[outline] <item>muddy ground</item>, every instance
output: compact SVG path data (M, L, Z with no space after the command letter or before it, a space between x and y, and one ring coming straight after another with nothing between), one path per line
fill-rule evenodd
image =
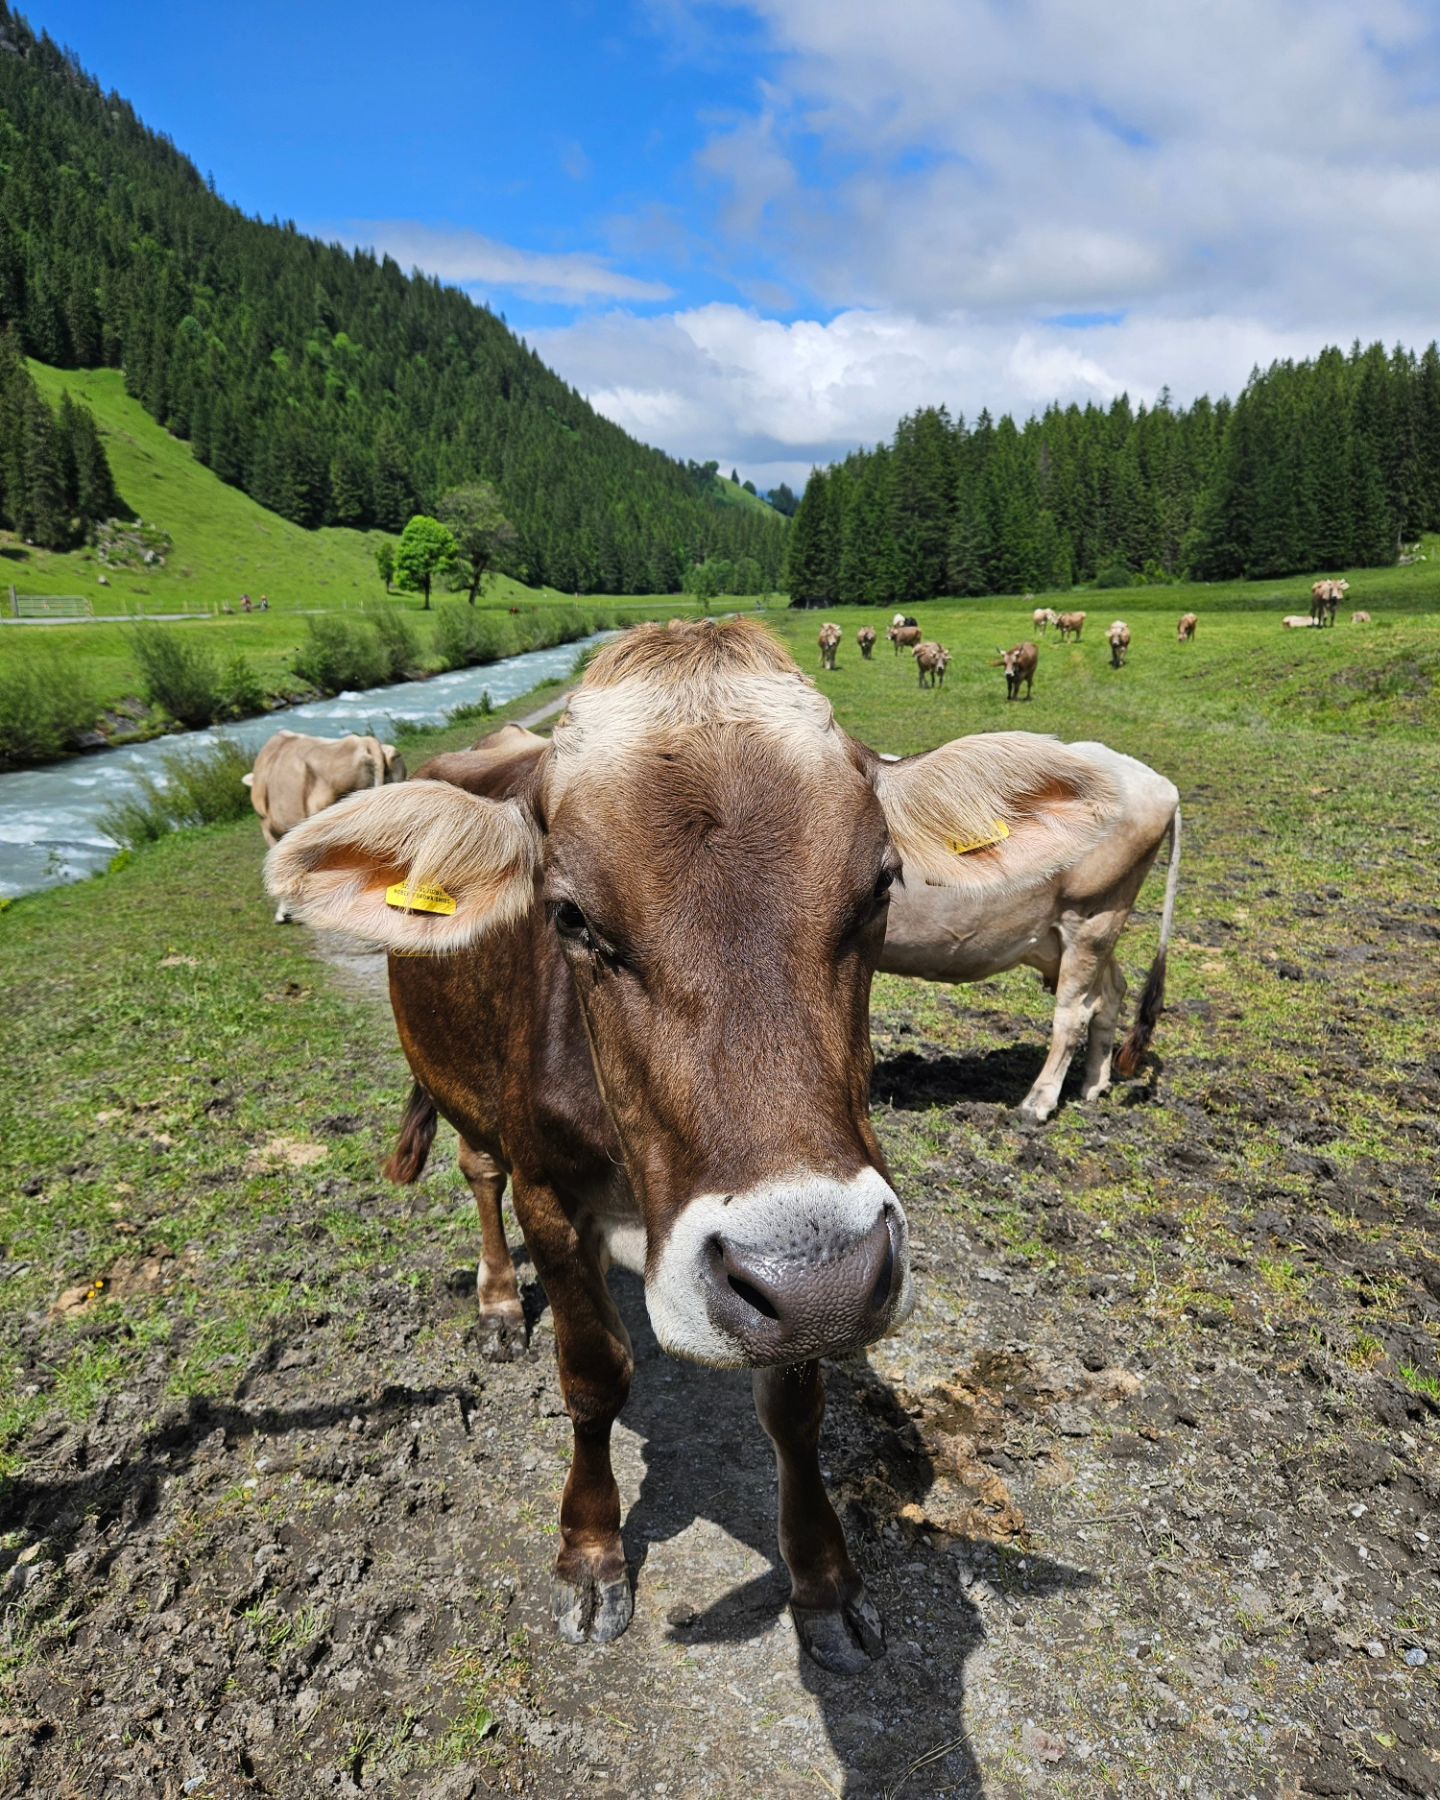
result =
M547 1573L568 1449L547 1313L522 1255L533 1342L519 1361L484 1361L463 1234L439 1229L468 1202L447 1140L418 1188L323 1173L257 1246L300 1292L337 1252L315 1197L378 1246L349 1310L321 1301L203 1393L167 1401L168 1350L84 1423L38 1426L0 1519L12 1711L0 1725L0 1793L12 1796L546 1796L1057 1796L1418 1796L1440 1794L1440 1474L1434 1358L1440 1287L1435 1183L1440 1057L1380 1068L1349 1028L1338 934L1269 965L1272 999L1324 995L1335 1026L1314 1055L1331 1097L1298 1096L1288 1066L1236 1065L1223 1048L1233 1003L1183 983L1145 1079L1029 1133L1013 1114L1042 1057L1043 1002L1020 977L962 995L883 982L877 992L875 1101L917 1242L918 1311L896 1338L830 1371L825 1460L857 1557L888 1624L889 1655L858 1680L825 1675L799 1656L773 1543L774 1482L743 1376L712 1375L658 1353L636 1282L616 1278L639 1364L616 1450L638 1604L629 1634L603 1651L564 1648L547 1626ZM350 1111L339 1081L330 1115L278 1120L265 1154L295 1161L363 1134L379 1153L404 1089L396 1068L393 1113ZM1370 994L1436 950L1440 909L1418 902L1357 938ZM331 948L314 979L345 986L368 1057L394 1059L373 960ZM179 1296L205 1283L205 1249L145 1259L144 1232L108 1279ZM1389 1142L1335 1151L1349 1091L1396 1087ZM1203 893L1187 946L1193 962L1226 953L1223 907L1207 924Z

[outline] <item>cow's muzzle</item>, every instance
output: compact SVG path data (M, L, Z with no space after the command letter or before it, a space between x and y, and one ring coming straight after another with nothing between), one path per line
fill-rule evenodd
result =
M684 1208L646 1287L649 1308L660 1342L673 1353L728 1366L769 1366L849 1353L883 1336L912 1306L907 1225L899 1201L875 1170L867 1170L845 1182L807 1175L731 1195L700 1195Z

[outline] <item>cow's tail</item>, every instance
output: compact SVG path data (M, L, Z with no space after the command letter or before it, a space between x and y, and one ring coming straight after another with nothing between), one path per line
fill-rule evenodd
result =
M401 1123L400 1134L393 1152L382 1169L387 1179L400 1184L410 1184L417 1180L425 1167L437 1127L437 1111L432 1097L417 1081L413 1086Z
M1180 864L1181 840L1181 810L1177 803L1169 828L1170 857L1164 898L1158 952L1149 971L1141 996L1135 1022L1115 1059L1116 1070L1123 1077L1131 1077L1138 1071L1164 1007L1168 947L1172 927Z

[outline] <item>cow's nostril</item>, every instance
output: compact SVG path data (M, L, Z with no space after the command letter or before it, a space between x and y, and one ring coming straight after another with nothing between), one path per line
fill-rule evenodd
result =
M762 1292L749 1282L732 1273L728 1275L728 1284L731 1289L741 1300L764 1316L778 1321L780 1317L778 1309Z
M893 1280L895 1256L893 1237L887 1245L885 1258L872 1290L869 1303L871 1311L878 1314L883 1311L889 1299ZM887 1237L891 1236L887 1229Z

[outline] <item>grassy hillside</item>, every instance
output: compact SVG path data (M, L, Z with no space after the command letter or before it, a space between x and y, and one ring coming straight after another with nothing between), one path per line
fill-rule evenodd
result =
M108 569L109 591L97 585L103 568L90 547L64 554L27 548L0 531L0 585L38 594L81 594L94 600L96 611L209 611L223 603L235 603L243 592L268 593L273 607L337 606L379 593L373 553L385 534L332 528L308 531L264 509L238 489L228 486L194 458L189 445L167 434L126 391L119 370L57 370L31 360L29 369L52 406L67 391L92 409L121 494L140 519L167 532L173 543L163 568Z

